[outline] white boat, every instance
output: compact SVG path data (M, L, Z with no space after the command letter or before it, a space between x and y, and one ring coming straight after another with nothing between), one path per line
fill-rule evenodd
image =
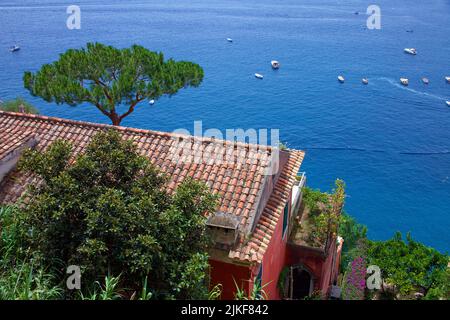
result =
M155 101L156 100L153 99L149 100L149 104L152 105L156 104L155 103Z
M400 83L405 86L408 86L409 82L410 81L406 78L400 78Z
M15 52L20 50L20 47L17 45L15 45L9 48L10 52Z
M342 83L344 83L345 80L343 76L339 75L338 77L338 81Z
M424 84L429 84L429 79L425 77L424 78L423 76L422 81Z
M271 63L273 69L279 69L280 65L280 63L278 61L274 60L272 60Z
M417 53L416 49L414 48L406 48L405 47L404 52L412 55L416 55Z
M263 75L258 73L255 73L254 76L258 79L263 79Z
M450 82L450 76L446 76L448 77L445 77L445 79L449 84Z
M362 81L363 84L367 85L369 82L367 78L363 78Z
M446 101L447 106L450 107L450 101Z
M234 39L230 38L225 39L229 42L233 42L233 40Z

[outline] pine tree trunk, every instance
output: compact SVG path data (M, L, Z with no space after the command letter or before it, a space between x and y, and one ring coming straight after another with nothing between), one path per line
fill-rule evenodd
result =
M113 125L116 126L120 126L121 120L119 116L115 113L112 113L110 117L111 120Z

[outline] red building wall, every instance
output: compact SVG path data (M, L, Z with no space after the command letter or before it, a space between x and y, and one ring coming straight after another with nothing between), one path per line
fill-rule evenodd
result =
M331 285L339 272L340 254L342 243L338 246L337 253L335 239L329 248L329 251L326 256L315 250L286 243L290 230L286 231L285 238L283 238L283 212L281 212L276 226L270 242L263 258L262 265L263 270L262 275L262 284L265 285L264 290L268 299L276 300L281 298L278 288L278 282L280 274L285 266L291 266L304 265L312 274L314 278L314 290L319 290L326 296ZM218 283L222 284L222 299L234 299L236 288L235 279L237 284L249 294L252 290L254 280L260 269L260 265L247 266L210 260L211 272L211 287ZM289 219L291 222L291 204L289 200ZM290 201L292 195L288 198Z
M291 244L288 248L286 264L294 266L299 265L304 265L312 274L314 278L314 290L320 290L324 296L328 293L330 286L337 277L339 271L340 255L340 246L336 254L334 253L336 249L336 243L335 239L330 246L327 254L324 258L323 254L312 249L301 247Z
M236 288L234 281L242 288L249 292L250 286L249 279L251 279L251 271L249 267L236 265L234 264L222 262L220 261L210 260L210 273L211 287L217 284L222 284L222 292L221 299L228 300L234 299Z
M264 290L268 297L267 299L276 300L281 298L278 286L278 280L281 272L286 264L287 241L289 230L286 231L284 239L283 236L283 212L281 212L280 217L276 226L270 243L263 258L263 269L262 284L265 285ZM289 212L289 218L291 213Z
M281 212L276 226L270 242L263 258L262 265L263 270L262 277L262 284L265 285L264 290L268 299L275 300L281 298L277 287L279 275L286 264L287 241L289 230L287 231L284 240L282 235L283 223L283 212ZM218 261L210 260L211 272L211 287L220 282L223 288L222 299L234 299L235 287L233 279L249 293L253 288L253 282L259 271L260 265L249 266L247 267ZM291 213L289 211L289 218Z

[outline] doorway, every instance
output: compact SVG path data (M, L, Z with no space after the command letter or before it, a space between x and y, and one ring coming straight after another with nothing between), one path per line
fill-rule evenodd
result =
M292 270L292 299L298 300L303 299L308 296L313 292L313 279L309 271L302 267L294 267Z

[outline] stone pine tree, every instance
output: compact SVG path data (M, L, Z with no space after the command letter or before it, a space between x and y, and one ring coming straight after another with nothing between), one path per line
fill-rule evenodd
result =
M130 48L120 49L98 43L88 43L86 48L78 49L71 49L60 55L60 59L52 63L43 65L37 73L25 72L24 77L24 85L34 96L38 96L49 102L74 106L84 103L92 104L106 116L110 118L113 125L120 125L121 121L135 110L138 104L145 100L157 99L163 95L171 96L177 93L181 88L199 86L203 79L203 69L197 64L185 61L165 60L162 53L153 52L141 46L134 45ZM122 113L118 110L125 108Z

